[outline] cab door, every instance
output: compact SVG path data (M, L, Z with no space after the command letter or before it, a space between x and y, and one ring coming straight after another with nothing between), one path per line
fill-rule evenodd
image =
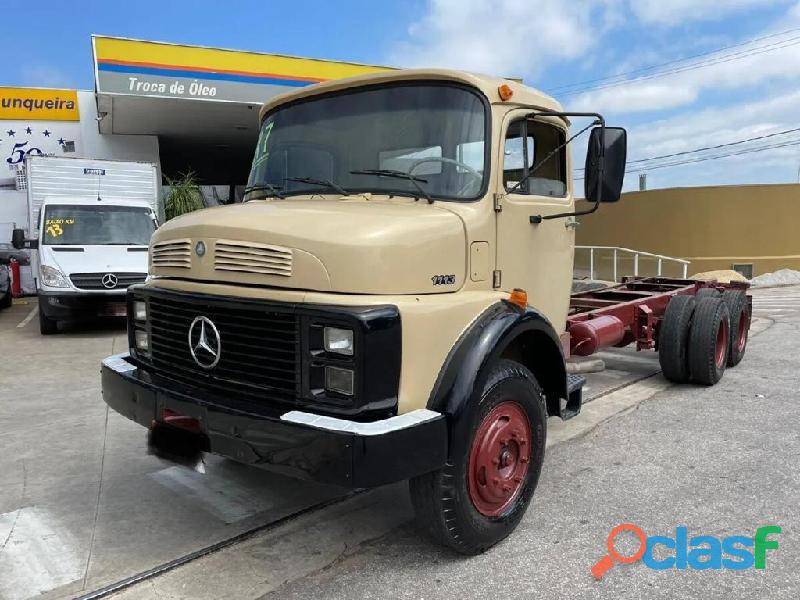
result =
M573 211L574 206L568 148L560 147L566 139L567 132L563 122L553 118L532 118L527 111L511 111L503 122L497 202L497 267L499 271L501 289L521 288L527 291L530 305L544 313L559 333L565 328L573 271L575 218L559 218L532 224L530 218Z

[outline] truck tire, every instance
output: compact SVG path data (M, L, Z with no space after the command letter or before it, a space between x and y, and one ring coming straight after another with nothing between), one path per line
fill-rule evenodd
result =
M0 309L4 309L12 307L13 299L10 287L10 285L4 296L0 300Z
M690 328L696 304L695 297L688 295L676 295L669 302L660 328L658 341L659 361L664 377L668 380L675 383L687 383L690 375L687 356Z
M39 309L39 317L40 333L43 335L50 335L58 333L57 321L49 318Z
M695 299L698 301L703 298L711 297L714 298L720 297L720 293L717 289L713 288L701 288L695 295Z
M690 377L693 382L703 385L714 385L721 379L727 365L730 330L730 318L727 304L719 297L705 297L697 301L690 331L688 350L688 358Z
M722 295L723 301L727 304L730 315L730 342L727 363L728 367L734 367L739 364L744 356L748 340L750 321L750 311L746 293L742 290L726 290Z
M546 404L540 387L533 374L521 364L508 360L500 360L492 369L477 401L466 408L469 413L454 426L466 428L453 433L449 461L439 470L414 478L410 482L410 493L418 523L434 540L463 554L472 555L482 553L509 535L522 519L535 490L544 458L546 431Z

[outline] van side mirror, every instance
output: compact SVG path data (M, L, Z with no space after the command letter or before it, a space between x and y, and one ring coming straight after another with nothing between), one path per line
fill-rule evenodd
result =
M594 127L589 137L585 168L584 191L586 199L592 202L617 202L620 197L625 173L627 148L627 133L624 128L612 127Z
M12 232L12 237L11 242L13 247L18 250L25 249L34 249L38 247L38 240L25 240L25 233L23 229L14 229Z
M25 238L23 229L13 229L11 242L13 247L19 250L25 248Z

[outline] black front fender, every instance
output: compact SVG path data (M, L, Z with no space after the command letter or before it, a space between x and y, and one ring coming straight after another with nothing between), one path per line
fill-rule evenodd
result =
M481 392L492 365L513 345L527 338L536 340L535 352L527 352L528 359L522 362L536 375L546 397L549 414L559 414L560 401L567 398L567 377L562 345L554 328L543 314L531 307L521 309L504 300L490 307L476 319L462 335L451 350L441 370L428 402L428 408L446 414L451 438L464 429L456 426L471 414L467 409Z

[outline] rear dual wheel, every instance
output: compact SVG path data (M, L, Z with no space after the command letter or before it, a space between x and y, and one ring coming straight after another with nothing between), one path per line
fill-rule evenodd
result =
M713 385L720 380L726 367L735 365L742 360L746 346L750 320L749 309L746 294L740 290L727 290L723 294L712 288L703 288L694 296L682 295L673 297L667 307L659 334L659 359L663 374L669 380L676 383L693 382L704 385Z
M461 553L471 555L483 552L509 535L523 517L537 484L544 456L546 428L546 410L544 397L533 374L523 366L513 361L501 360L492 369L477 402L465 409L469 412L453 426L450 459L443 468L410 480L410 492L418 523L436 541Z

